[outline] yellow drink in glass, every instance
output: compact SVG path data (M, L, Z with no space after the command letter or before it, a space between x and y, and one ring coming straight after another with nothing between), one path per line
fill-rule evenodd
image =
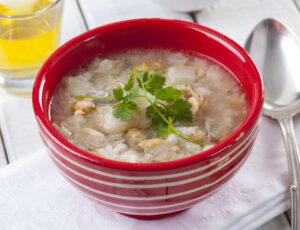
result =
M9 80L26 79L33 79L42 64L59 45L63 0L7 0L0 0L0 77L5 78L6 84ZM27 4L23 6L19 4L23 3Z

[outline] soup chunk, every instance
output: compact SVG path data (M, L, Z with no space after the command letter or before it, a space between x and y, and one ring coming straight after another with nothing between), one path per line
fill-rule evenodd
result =
M243 123L248 111L247 100L240 86L232 74L217 63L205 57L195 57L179 52L164 50L132 50L115 54L102 58L96 58L87 65L78 69L64 77L55 91L50 108L51 121L55 129L70 142L82 149L105 158L126 162L145 163L170 161L194 155L211 147L221 142L236 130Z

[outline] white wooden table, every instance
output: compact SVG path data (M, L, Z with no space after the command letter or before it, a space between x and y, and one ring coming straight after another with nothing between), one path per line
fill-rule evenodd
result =
M219 31L230 37L241 45L243 45L247 36L253 27L263 18L272 17L277 19L286 24L295 31L298 36L300 36L300 0L223 0L208 8L198 12L188 13L181 13L172 11L155 4L148 0L66 0L65 5L62 32L62 43L79 34L89 29L105 24L121 20L136 18L150 17L173 18L195 22L210 27ZM4 90L0 88L0 126L1 130L0 141L0 168L43 147L41 141L38 135L31 106L31 96L19 97L6 94ZM290 229L289 218L289 213L284 213L259 228L261 230L285 230Z

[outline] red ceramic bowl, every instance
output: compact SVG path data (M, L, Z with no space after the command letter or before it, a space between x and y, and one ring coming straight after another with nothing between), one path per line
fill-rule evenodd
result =
M121 213L136 217L148 219L171 215L186 209L205 199L216 191L235 174L245 161L251 150L258 131L258 122L260 117L263 101L263 89L260 76L255 66L243 48L225 36L208 28L193 23L175 20L151 19L140 19L119 22L103 26L87 32L71 40L61 47L45 62L36 79L33 89L33 105L41 136L49 154L61 173L77 188L88 197L102 205ZM212 58L226 67L236 76L246 94L250 109L245 121L232 135L211 149L187 158L169 162L144 164L120 162L102 158L86 152L71 144L54 129L49 120L49 104L54 91L58 84L64 76L75 68L96 56L104 55L109 53L132 48L160 48L178 50L194 55L203 54Z

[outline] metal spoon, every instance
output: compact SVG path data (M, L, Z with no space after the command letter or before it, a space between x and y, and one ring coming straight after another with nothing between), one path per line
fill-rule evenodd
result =
M265 19L256 26L246 41L245 48L248 52L258 67L262 75L265 88L265 100L263 108L264 115L268 116L278 121L282 131L288 162L291 183L290 187L291 195L291 201L292 221L291 219L292 230L300 230L300 159L295 136L292 117L300 111L300 41L292 31L279 22L273 19Z

